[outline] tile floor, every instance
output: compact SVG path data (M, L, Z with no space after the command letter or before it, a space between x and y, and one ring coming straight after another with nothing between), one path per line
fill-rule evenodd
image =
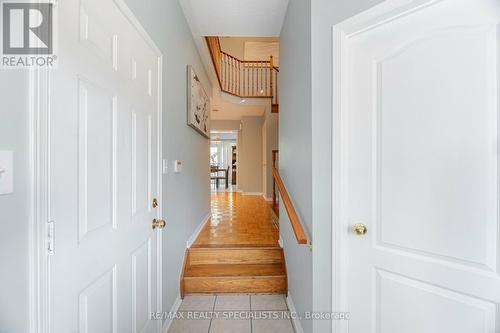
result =
M182 313L183 318L174 320L170 326L169 333L288 333L294 333L284 295L219 295L217 296L186 296L179 308L179 312ZM193 316L199 316L196 320Z

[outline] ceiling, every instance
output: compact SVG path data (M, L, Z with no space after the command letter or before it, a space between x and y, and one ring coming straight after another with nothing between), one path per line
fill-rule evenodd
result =
M241 105L225 102L227 103L215 104L212 107L211 120L240 120L244 117L249 116L262 116L265 112L265 107L260 105Z
M211 140L233 141L236 141L237 137L237 133L234 131L211 131Z
M198 34L202 36L248 36L261 37L279 36L288 4L288 0L179 0L183 8L185 16L190 24L194 34Z

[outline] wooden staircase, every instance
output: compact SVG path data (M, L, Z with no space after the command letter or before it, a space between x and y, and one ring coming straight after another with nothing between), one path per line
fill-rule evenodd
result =
M189 248L186 253L180 289L182 299L184 295L232 293L239 294L287 294L287 277L283 249L279 247L239 247L235 248L227 247L220 247L210 248Z

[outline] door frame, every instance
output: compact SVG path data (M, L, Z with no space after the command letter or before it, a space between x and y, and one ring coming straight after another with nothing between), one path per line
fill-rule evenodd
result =
M348 72L347 41L351 38L374 29L381 25L398 19L443 1L444 0L414 0L410 2L406 0L386 0L380 4L337 24L332 27L332 144L332 237L332 312L348 312L349 304L347 292L348 282L348 259L349 253L347 248L348 226L345 221L342 209L346 199L343 195L346 187L344 169L345 171L346 149L343 145L346 122L344 115L349 111L347 102L348 94ZM337 320L332 323L333 332L340 333L348 333L348 320Z
M28 206L29 214L28 257L29 275L28 279L29 333L51 333L51 298L50 278L51 258L47 250L47 226L50 215L49 175L50 143L50 130L49 126L51 105L50 104L51 69L29 69L28 74L28 85L29 97L27 126L28 130L28 183L29 191ZM153 51L157 58L157 115L158 119L157 128L158 133L157 144L157 152L158 198L159 202L157 218L161 218L163 214L162 153L163 129L162 123L163 95L162 81L163 67L163 54L130 9L123 0L112 0L115 4ZM162 296L162 259L163 237L161 230L157 236L156 256L157 274L156 278L157 284L157 311L163 311ZM158 332L163 328L160 320L157 324ZM54 246L57 251L57 238ZM56 1L53 6L58 6Z

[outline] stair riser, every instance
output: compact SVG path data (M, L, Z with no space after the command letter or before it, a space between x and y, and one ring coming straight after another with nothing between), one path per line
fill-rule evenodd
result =
M221 264L277 264L282 263L282 249L203 249L191 249L189 252L189 264L192 265Z
M211 278L185 278L184 281L185 294L203 294L226 293L262 293L277 294L286 293L286 277L281 277L244 278L227 278L223 277Z

